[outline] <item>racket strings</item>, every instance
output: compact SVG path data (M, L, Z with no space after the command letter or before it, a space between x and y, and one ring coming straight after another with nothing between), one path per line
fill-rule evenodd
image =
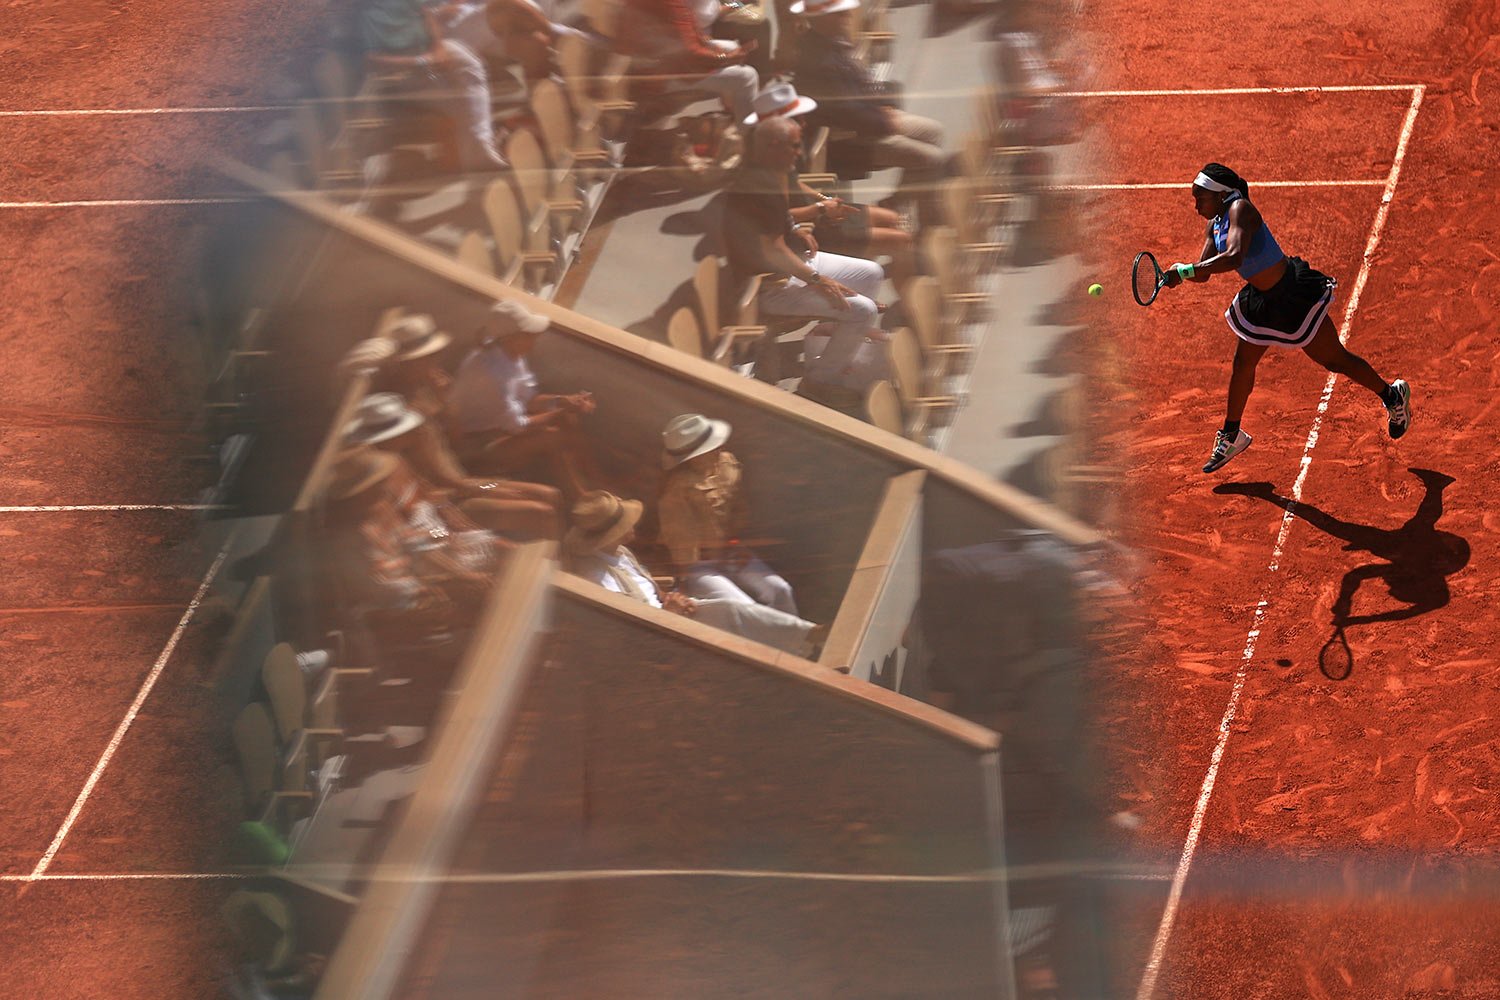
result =
M1144 303L1150 302L1156 295L1159 283L1158 269L1154 260L1150 255L1143 254L1136 260L1132 269L1133 290L1137 301Z

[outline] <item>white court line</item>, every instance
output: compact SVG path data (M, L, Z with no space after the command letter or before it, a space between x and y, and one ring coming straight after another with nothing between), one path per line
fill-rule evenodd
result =
M43 875L58 851L157 681L211 584L228 555L235 531L231 531L219 553L205 574L196 592L117 728L50 845L26 880L34 880Z
M737 879L876 883L965 884L1072 876L1125 881L1169 881L1171 876L1168 870L1145 866L1047 864L938 875L920 875L731 869L593 869L490 873L451 873L433 876L412 876L376 870L368 875L368 881L395 881L458 885L550 883L692 877ZM152 872L74 873L30 875L0 874L0 882L200 881L259 878L278 873L272 870L261 872ZM292 866L282 870L284 874L317 877L317 867Z
M1191 185L1190 180L1169 182L1137 183L1088 183L1047 185L1047 190L1076 191L1178 190L1187 191ZM1348 187L1381 187L1387 183L1387 179L1358 179L1334 180L1301 180L1251 181L1252 187L1261 188Z
M1309 93L1400 92L1412 92L1425 89L1423 85L1407 84L1389 84L1385 85L1310 85L1306 86L1174 89L1072 91L1057 92L1046 96L1077 98L1111 98L1189 96L1265 95Z
M133 116L153 116L187 114L193 115L279 112L293 110L294 105L278 105L274 106L218 106L103 109L40 109L0 110L0 118L37 117Z
M160 207L233 204L252 200L245 197L219 197L213 198L110 199L93 200L31 201L10 201L0 202L0 209L41 209L95 207Z
M0 514L68 512L122 512L145 511L208 511L230 509L224 505L178 504L116 504L112 505L47 505L25 506L0 506Z
M1208 807L1264 619L1270 598L1263 595L1257 605L1228 703L1218 729L1218 736L1195 808L1183 850L1171 886L1162 918L1137 995L1137 1000L1150 1000L1154 992L1184 887L1189 872ZM1425 89L1420 86L1414 90L1400 136L1394 160L1370 234L1339 334L1340 340L1346 342L1383 230ZM1300 467L1273 549L1268 572L1277 573L1315 448L1337 377L1329 373L1300 461Z

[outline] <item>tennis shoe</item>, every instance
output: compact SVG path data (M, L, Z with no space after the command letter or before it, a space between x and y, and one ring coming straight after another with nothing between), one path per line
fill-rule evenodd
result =
M1391 439L1399 439L1408 431L1411 421L1411 391L1407 381L1399 378L1390 384L1398 400L1393 404L1389 402L1384 403L1388 418L1388 431Z
M1205 473L1211 473L1223 467L1233 458L1248 448L1254 439L1247 432L1240 430L1232 437L1221 430L1216 433L1211 457L1201 470Z

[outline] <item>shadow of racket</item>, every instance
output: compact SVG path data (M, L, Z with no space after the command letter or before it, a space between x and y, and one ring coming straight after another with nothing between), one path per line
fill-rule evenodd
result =
M1321 649L1319 655L1319 665L1321 673L1330 680L1339 681L1347 679L1352 672L1353 662L1352 653L1345 636L1343 624L1335 625L1334 632Z

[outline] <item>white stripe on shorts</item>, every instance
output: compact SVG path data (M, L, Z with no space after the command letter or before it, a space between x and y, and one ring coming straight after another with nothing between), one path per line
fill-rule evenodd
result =
M1314 336L1333 299L1334 286L1330 285L1323 295L1308 312L1296 333L1291 334L1272 328L1256 326L1248 321L1239 307L1237 294L1224 314L1231 329L1241 339L1257 345L1296 348L1304 347Z

